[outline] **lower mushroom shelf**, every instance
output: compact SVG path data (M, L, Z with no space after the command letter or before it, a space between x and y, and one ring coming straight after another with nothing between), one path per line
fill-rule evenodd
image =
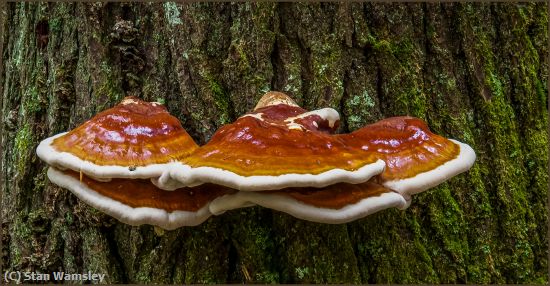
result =
M276 191L252 192L239 191L213 184L205 184L194 187L182 188L172 191L160 190L148 180L138 179L113 179L107 182L101 182L70 170L63 171L50 167L47 173L50 181L72 192L86 203L110 215L124 223L132 225L151 224L166 229L197 225L205 221L213 214L218 215L230 210L254 205L258 205L287 213L298 218L311 221L332 224L349 222L369 215L387 208L396 207L402 209L407 208L411 202L398 193L372 182L357 184L340 183L321 188L306 187L302 188L288 188Z
M238 207L253 204L284 212L298 218L314 222L334 224L349 222L388 208L395 207L405 210L410 204L410 200L406 200L402 195L375 183L366 182L361 184L354 184L340 183L317 189L312 187L302 188L290 188L277 191L251 192L241 191L235 194L226 195L216 199L210 205L211 212L217 214Z
M166 229L173 229L185 226L193 226L202 223L212 215L209 209L209 205L215 198L237 191L224 187L208 184L190 188L183 188L172 191L161 190L154 186L149 180L137 179L113 179L108 182L99 182L73 171L63 171L50 167L47 174L51 182L69 190L82 200L93 207L110 215L124 223L132 225L151 224Z

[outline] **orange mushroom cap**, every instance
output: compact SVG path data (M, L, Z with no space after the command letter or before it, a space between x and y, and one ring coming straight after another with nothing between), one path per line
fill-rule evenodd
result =
M288 103L292 99L284 100L279 96L275 99L284 103L272 104L262 99L262 105L253 112L241 117L231 124L221 127L213 136L209 142L181 161L181 165L173 167L169 176L163 175L156 184L164 188L172 178L187 186L203 182L208 182L223 185L241 190L258 191L304 186L322 187L339 182L360 183L381 172L385 164L374 155L349 147L338 136L329 134L338 120L338 114L335 110L328 108L309 112Z
M126 97L121 103L98 114L80 126L68 132L48 138L41 142L37 149L38 156L49 164L58 168L79 171L97 179L118 177L129 178L143 178L158 177L166 168L165 164L187 156L195 150L198 146L183 128L177 118L171 116L163 105L153 102L146 102L134 97Z
M78 172L67 170L63 171L50 167L48 173L49 180L62 187L67 188L86 203L114 217L122 222L132 225L151 224L167 229L173 229L183 226L190 226L200 224L212 215L208 207L212 201L219 197L236 192L237 191L221 186L206 184L191 188L183 188L168 192L157 188L149 180L141 179L113 179L108 182L100 182L85 176L80 177Z
M378 177L381 183L387 187L405 194L412 194L420 192L441 183L449 178L469 169L475 161L475 153L469 145L442 137L431 132L425 122L420 119L411 117L392 117L367 126L349 134L340 135L348 146L375 154L386 163L386 168Z
M287 213L298 218L315 222L336 224L349 222L358 219L387 208L394 207L404 209L408 207L410 202L401 195L378 184L369 181L359 184L340 183L321 188L289 188L275 191L259 192L241 192L223 197L210 204L210 211L215 214L241 206L246 206L251 203Z

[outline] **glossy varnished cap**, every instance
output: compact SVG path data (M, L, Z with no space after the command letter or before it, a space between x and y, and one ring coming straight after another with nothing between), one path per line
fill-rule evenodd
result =
M191 188L183 188L168 192L157 188L149 180L141 179L113 179L108 182L100 182L86 176L82 176L77 172L67 170L63 171L50 167L48 171L48 179L57 185L69 190L82 200L91 206L112 216L122 222L132 225L150 224L166 229L173 229L184 226L198 225L210 217L209 204L215 199L236 191L221 186L206 184Z
M380 184L404 194L414 194L435 186L458 174L468 170L474 163L476 156L472 148L466 144L434 134L429 129L425 122L420 119L411 117L392 117L367 126L349 134L340 135L348 146L371 153L375 153L381 159L385 161L386 165L385 171L378 176Z
M52 166L62 169L70 169L82 172L96 179L123 178L145 178L158 177L166 167L166 163L186 157L198 147L194 141L183 128L177 118L171 116L163 105L153 102L146 102L134 97L126 97L121 103L110 109L103 111L73 130L46 139L38 146L37 151L38 156Z
M284 212L301 219L316 222L333 224L351 222L387 208L396 207L400 209L408 208L409 202L400 194L375 183L366 182L359 184L340 183L321 188L290 188L276 191L258 192L241 192L218 199L210 205L211 212L215 214L243 206L254 204L275 210Z
M292 99L282 100L279 92L274 105L262 99L263 103L252 112L241 117L231 124L221 127L206 145L201 147L188 157L180 160L181 165L173 167L169 177L187 186L199 183L213 183L247 191L257 191L274 190L283 188L308 186L321 187L340 182L357 183L365 182L371 177L383 171L385 164L374 155L349 147L338 137L330 133L339 120L337 111L329 108L308 112L293 104L288 104ZM159 181L158 186L166 185L170 180L163 174ZM269 92L266 97L272 97Z

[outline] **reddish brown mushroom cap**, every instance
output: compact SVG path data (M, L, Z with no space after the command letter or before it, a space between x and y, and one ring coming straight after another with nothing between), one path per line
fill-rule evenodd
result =
M373 152L386 163L386 169L378 177L385 186L404 193L413 194L434 186L457 174L468 170L475 160L475 153L468 145L433 134L429 129L425 122L417 118L409 117L392 117L367 126L349 134L340 135L348 146L371 153Z
M125 223L132 225L150 224L159 226L166 229L172 229L180 227L200 224L210 216L209 204L218 197L237 192L228 188L210 184L206 184L191 188L183 188L168 192L157 188L149 180L141 179L113 179L108 182L100 182L70 170L60 171L50 166L48 173L49 180L60 186L68 189L85 202Z
M50 165L62 168L67 168L82 172L96 178L126 177L131 178L141 178L158 177L163 172L164 164L187 156L198 147L194 141L183 128L177 118L171 116L163 105L153 102L146 102L134 97L126 97L121 103L112 108L98 114L80 126L67 133L54 136L43 141L37 149L37 154Z
M251 203L287 213L298 218L311 221L325 223L343 223L355 220L387 208L394 207L402 209L408 207L409 203L402 195L373 182L367 182L359 184L340 183L321 188L289 188L277 191L257 192L241 192L218 199L209 206L212 213L220 213L241 206L245 206Z
M210 142L190 156L184 159L184 162L193 167L207 166L225 169L245 176L260 175L267 175L276 176L291 173L298 173L317 174L337 168L351 170L357 169L368 163L376 162L375 156L366 156L350 150L341 142L323 133L289 129L285 126L275 126L250 117L238 119L234 124L222 127L212 138Z
M334 133L338 127L339 123L339 114L334 109L326 108L309 112L302 108L283 104L279 104L260 108L242 117L253 117L267 124L293 129L330 133Z
M285 126L289 128L300 129L304 129L312 131L320 131L329 133L333 133L338 128L339 122L339 116L338 112L330 108L326 108L309 112L296 104L295 101L285 94L280 92L270 91L261 98L254 110L243 117L250 116L272 125Z
M308 186L321 187L340 182L358 183L366 181L372 176L381 172L385 164L373 154L350 148L339 137L327 133L338 121L338 113L330 108L308 112L301 108L283 103L274 105L264 102L262 107L258 108L252 113L242 116L233 123L222 127L216 132L208 143L195 151L192 155L181 160L182 166L173 169L170 176L186 185L204 182L209 182L243 190L258 191L279 189L289 187ZM161 178L159 186L163 186L163 179Z

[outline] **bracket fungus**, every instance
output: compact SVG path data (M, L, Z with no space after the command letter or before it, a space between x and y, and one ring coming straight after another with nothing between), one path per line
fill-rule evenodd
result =
M164 173L155 184L163 188L176 187L171 182L175 180L186 186L208 182L246 191L259 191L274 190L290 187L322 187L341 182L352 183L361 183L383 171L385 163L373 154L349 147L338 136L331 134L339 119L338 112L329 108L308 112L297 106L287 95L267 93L254 111L239 118L234 123L223 126L216 132L208 143L173 165L169 173Z
M306 187L302 188L289 188L275 191L257 192L240 192L222 197L210 203L210 209L213 214L218 214L228 210L254 204L284 212L301 219L315 222L335 224L349 222L388 208L395 207L403 210L409 206L411 200L406 200L402 195L373 182L368 181L360 184L337 183L323 188Z
M157 188L149 180L139 179L113 179L108 182L100 182L85 176L81 177L79 173L68 170L63 171L50 167L47 174L51 182L69 190L86 203L127 224L133 225L150 224L169 230L185 226L193 226L202 223L212 215L209 209L209 204L217 198L235 192L235 190L210 184L206 184L191 188L183 188L168 192Z
M330 107L308 112L284 93L268 92L259 101L253 111L238 118L234 123L222 126L204 146L199 147L186 132L179 121L168 113L165 107L157 103L144 102L134 97L127 97L118 105L100 113L74 130L45 139L37 148L37 155L49 164L48 176L52 182L71 191L87 203L130 225L151 224L167 229L200 224L213 214L219 214L232 209L257 205L288 213L298 218L321 223L345 223L391 207L406 209L410 204L412 195L423 191L469 169L475 161L475 152L466 144L434 134L421 119L410 117L396 117L385 119L348 134L334 134L339 125L339 113Z
M399 192L404 195L410 195L421 192L437 185L460 173L467 171L473 164L476 158L475 151L468 145L451 139L447 139L431 132L425 122L420 119L411 117L392 117L364 127L352 133L341 135L347 145L370 153L375 152L386 164L385 170L378 176L379 182L386 187Z
M108 180L112 178L147 178L158 177L166 168L166 164L174 160L187 156L195 150L198 146L183 128L177 118L171 116L163 105L155 102L146 102L134 97L126 97L121 103L98 114L80 126L66 133L62 133L46 139L41 142L37 149L37 155L51 166L61 169L69 169L80 172L99 180Z

